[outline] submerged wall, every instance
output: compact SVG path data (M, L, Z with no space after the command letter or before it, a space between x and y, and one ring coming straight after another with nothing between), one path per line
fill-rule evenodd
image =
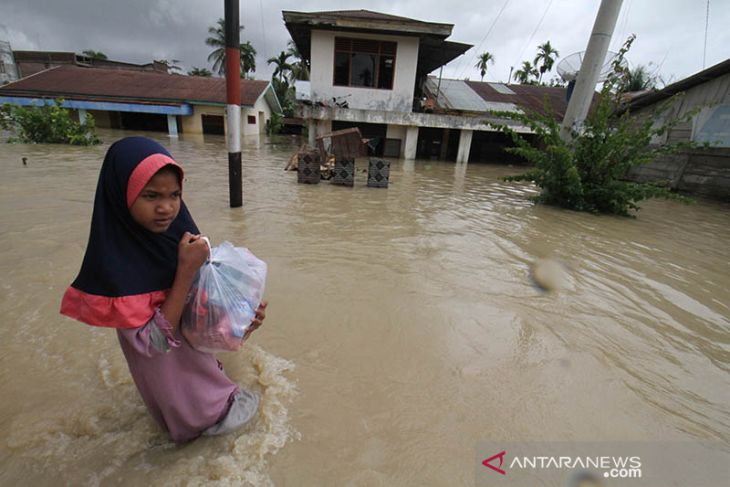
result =
M671 188L690 193L730 201L730 148L712 148L708 149L699 149L687 151L677 154L659 157L655 161L633 169L627 177L632 180L642 182L657 182L666 181Z

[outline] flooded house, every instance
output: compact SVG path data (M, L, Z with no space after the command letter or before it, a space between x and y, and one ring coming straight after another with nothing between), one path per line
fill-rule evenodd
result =
M654 161L634 169L630 174L631 178L640 181L666 182L674 189L730 200L730 58L686 78L671 84L660 90L648 91L634 96L629 107L633 116L641 118L655 117L658 123L670 123L674 124L667 132L651 141L656 144L691 142L708 146L684 150L675 154L661 156Z
M28 106L40 105L59 98L63 99L63 106L76 111L81 121L90 113L100 128L165 131L174 136L179 133L194 134L225 134L226 81L222 78L175 75L153 69L122 69L119 65L112 67L87 67L72 63L62 63L48 69L44 69L32 75L0 87L0 102ZM241 79L241 136L263 135L272 113L279 113L283 110L269 81Z
M428 22L365 10L310 12L283 11L284 22L300 53L310 64L310 82L297 82L297 98L301 100L299 111L309 128L309 144L313 146L316 136L356 126L367 139L376 140L375 155L408 159L436 159L460 162L477 161L504 161L509 156L502 150L512 142L493 128L490 122L509 124L519 133L530 134L530 129L491 115L491 111L518 111L541 110L547 97L557 119L562 117L566 108L565 89L441 79L429 75L469 50L471 45L448 40L453 28L452 24Z

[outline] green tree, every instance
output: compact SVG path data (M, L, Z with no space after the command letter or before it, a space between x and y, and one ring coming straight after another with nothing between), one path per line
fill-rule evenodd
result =
M92 59L101 60L106 60L108 59L106 55L102 52L101 51L87 50L83 50L82 54Z
M191 76L210 77L212 76L212 72L208 69L204 68L193 67L187 74Z
M676 195L662 185L627 181L623 179L631 168L649 162L661 154L675 152L692 144L668 144L657 146L649 144L653 137L664 134L669 128L687 119L676 120L661 126L655 126L656 117L632 118L619 93L616 89L623 81L625 73L621 61L635 38L631 36L621 49L613 64L613 72L604 83L598 102L585 121L582 131L572 133L572 138L567 141L561 138L561 125L555 116L534 113L494 112L497 117L516 121L529 127L540 142L539 147L531 143L506 124L491 124L511 137L516 146L507 150L524 158L533 164L533 168L523 174L506 178L510 181L531 181L542 190L536 201L573 210L629 216L630 212L639 210L638 202L652 197L665 197L687 200ZM666 111L667 104L658 111Z
M618 90L621 92L629 92L642 91L656 88L658 81L657 77L650 74L647 66L639 65L633 69L626 69L624 76Z
M62 143L76 145L93 145L101 142L95 133L95 121L89 113L83 123L77 122L72 119L70 110L62 107L64 99L57 99L53 104L34 107L25 107L7 104L0 107L0 128L14 131L16 136L8 138L8 142L34 143Z
M293 41L289 40L287 44L287 49L286 53L295 61L290 64L290 79L293 83L294 80L309 80L310 78L309 64L306 59L304 59Z
M528 61L523 61L521 69L514 71L513 77L521 84L536 84L539 73L537 69Z
M282 107L285 116L289 117L293 116L294 106L294 89L291 87L286 79L280 79L274 76L271 81L273 88Z
M550 41L548 41L543 44L538 46L538 51L534 60L534 64L537 68L539 64L539 76L538 83L542 83L542 78L545 73L551 71L556 58L559 56L559 52L551 46Z
M255 55L256 57L256 50L249 41L240 44L241 58L241 66L240 77L245 78L249 77L250 73L254 72L256 68Z
M225 72L225 22L223 18L219 18L215 26L209 27L208 32L210 35L205 41L206 45L214 48L207 58L208 61L213 63L213 71L222 76ZM255 59L256 51L250 42L240 43L240 77L245 77L251 72L255 71L256 67ZM239 25L239 30L241 31L245 28Z
M268 65L274 64L275 68L271 78L275 78L278 76L279 81L284 81L288 78L287 74L291 73L292 67L287 61L290 56L286 51L281 51L278 57L272 57L267 60Z
M476 64L475 67L480 70L481 80L483 83L483 79L487 71L488 63L494 64L494 58L492 54L486 51L480 55Z

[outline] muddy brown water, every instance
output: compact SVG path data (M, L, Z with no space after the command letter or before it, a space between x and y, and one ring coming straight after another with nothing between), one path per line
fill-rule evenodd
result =
M110 142L129 133L102 131L104 145L88 148L42 145L0 145L0 363L0 485L267 485L473 485L475 478L475 444L488 440L716 440L730 447L730 207L704 200L689 206L670 201L646 201L637 219L591 216L532 204L533 186L501 182L501 177L519 170L508 166L393 160L389 190L367 188L361 172L354 188L297 185L295 174L281 171L299 140L287 137L244 140L244 208L231 210L227 202L227 157L223 138L155 135L187 169L185 199L200 227L216 242L227 240L246 246L269 264L267 321L240 353L221 355L231 377L263 394L261 415L251 431L196 441L180 448L170 443L148 416L130 378L113 332L76 323L57 314L61 295L78 270L86 241L99 165ZM544 294L530 281L530 264L543 257L555 258L567 271L560 291Z

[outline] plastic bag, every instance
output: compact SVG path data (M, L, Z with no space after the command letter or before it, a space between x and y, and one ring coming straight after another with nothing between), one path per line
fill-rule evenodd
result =
M194 348L202 352L236 351L240 349L243 337L255 316L255 312L261 301L263 295L267 270L266 263L254 256L248 249L234 246L229 242L225 242L211 249L211 257L198 271L186 300L181 320L181 327L183 335Z

